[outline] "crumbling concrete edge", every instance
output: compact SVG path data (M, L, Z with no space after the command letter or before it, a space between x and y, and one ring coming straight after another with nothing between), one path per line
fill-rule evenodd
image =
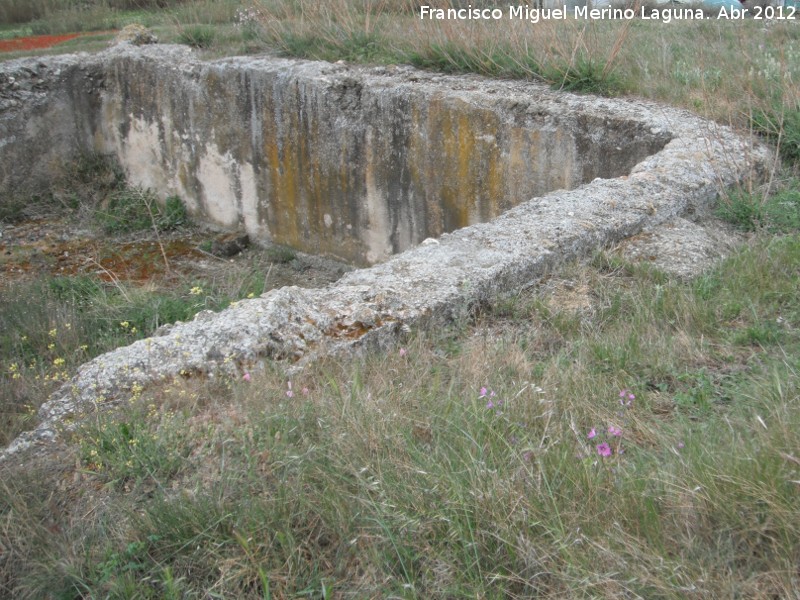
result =
M391 346L401 332L438 321L457 318L474 305L528 286L560 262L583 256L674 217L703 213L709 209L722 191L763 171L771 159L770 151L726 128L701 119L691 113L649 103L600 99L553 93L553 100L567 109L594 101L608 110L635 111L652 116L654 128L668 127L673 139L661 151L638 164L628 177L595 181L572 191L558 191L523 203L488 223L471 226L426 242L381 264L349 273L338 282L322 289L281 288L254 299L241 301L220 313L200 313L192 322L175 324L163 335L141 340L98 357L87 363L40 408L38 427L18 437L0 456L0 460L25 449L54 440L68 415L78 417L110 401L123 399L136 387L200 373L240 375L265 360L285 360L299 368L325 354L350 352L370 345ZM537 94L552 93L535 86Z

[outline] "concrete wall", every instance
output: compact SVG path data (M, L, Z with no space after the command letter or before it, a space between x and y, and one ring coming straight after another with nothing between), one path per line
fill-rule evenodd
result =
M57 146L69 150L69 140L118 152L133 177L148 185L194 192L193 203L224 224L246 226L277 238L321 245L330 242L302 239L303 226L351 240L347 249L379 250L394 243L391 215L405 215L391 204L405 195L432 222L449 207L427 209L427 193L455 202L455 224L481 216L480 206L502 203L538 177L558 186L592 178L589 183L524 201L489 222L467 226L372 266L352 272L323 289L280 288L217 313L201 312L190 323L176 323L159 335L107 353L87 363L40 408L40 423L0 453L0 459L58 438L68 415L73 423L97 408L97 397L126 401L136 388L191 374L226 372L235 377L273 361L291 361L297 369L329 353L363 352L392 346L410 330L464 317L472 308L534 284L563 260L584 256L681 215L700 215L712 206L721 191L765 172L775 159L764 147L691 113L652 103L555 93L538 84L443 76L404 69L385 72L311 63L241 60L200 65L183 51L155 48L149 57L124 48L94 59L48 59L44 72L56 63L69 66L58 75L50 71L55 88L35 91L30 81L11 90L10 72L25 80L24 70L37 62L0 65L0 142L0 163L19 167L4 170L0 193L7 193L15 183L35 180L35 152L17 160L27 143L48 152L47 119L52 117ZM338 173L340 181L367 195L345 198L340 206L324 196ZM424 172L436 193L410 185ZM70 103L56 92L64 84L80 95ZM12 114L45 119L33 127L26 121L7 118ZM630 162L661 143L664 147L630 167ZM364 115L389 119L390 125L368 121ZM371 246L369 234L390 239ZM327 116L319 112L327 105L338 108ZM7 99L24 102L1 109ZM483 185L497 191L485 195Z
M46 110L28 120L47 131L51 122L64 130L63 143L51 148L53 155L62 154L71 136L75 147L90 147L117 156L134 184L154 189L160 196L180 195L193 214L224 229L245 229L253 238L285 244L307 252L328 255L359 264L377 263L426 239L493 218L521 202L556 189L572 189L595 178L611 178L625 174L644 157L662 148L669 138L666 132L653 133L643 122L590 111L573 111L521 95L512 99L472 79L425 75L407 68L371 69L275 59L235 58L203 64L182 47L120 48L65 69L63 93L54 88Z

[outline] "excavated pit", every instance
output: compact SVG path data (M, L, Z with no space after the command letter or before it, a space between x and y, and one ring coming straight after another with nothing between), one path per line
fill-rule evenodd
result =
M474 304L530 285L560 261L589 253L675 217L704 213L724 189L761 173L770 159L768 151L726 128L679 110L647 102L593 98L557 93L537 84L437 75L403 67L371 68L266 58L235 58L203 63L182 47L138 48L122 45L101 54L14 61L0 65L0 198L45 184L53 166L78 151L114 153L134 184L155 189L161 196L180 195L195 216L224 229L245 230L255 240L271 241L369 266L352 272L330 286L317 289L281 288L216 314L202 314L155 337L115 350L88 363L41 408L39 426L10 445L7 454L54 437L64 416L92 410L97 397L124 399L131 388L187 373L252 370L268 359L290 361L298 367L322 354L389 345L413 327L459 317Z
M211 63L198 62L183 48L160 48L78 59L36 77L39 61L27 67L41 93L35 110L4 137L2 187L7 191L48 177L47 164L24 168L11 164L13 156L49 156L49 164L78 149L113 154L120 160L132 183L154 190L162 197L176 195L184 199L194 216L224 229L244 229L253 239L287 245L308 253L327 255L359 265L373 264L444 233L491 220L525 200L559 189L572 189L597 178L610 179L628 174L637 163L663 148L672 135L634 114L566 106L502 81L492 84L478 79L434 76L403 67L371 69L274 59L235 58ZM45 92L48 74L59 83ZM18 87L22 78L11 76Z

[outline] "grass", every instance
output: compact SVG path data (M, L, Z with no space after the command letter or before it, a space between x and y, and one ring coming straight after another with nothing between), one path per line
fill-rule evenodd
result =
M342 0L320 3L308 0L212 1L117 2L102 0L78 6L64 0L38 0L28 3L8 3L0 20L33 28L36 33L105 30L139 22L155 29L161 41L185 43L205 50L209 57L244 52L278 51L288 56L384 64L405 63L455 73L474 72L490 76L542 80L559 89L610 95L631 94L685 107L721 122L759 131L779 145L786 158L797 160L797 83L800 79L800 35L791 22L776 21L764 32L761 22L750 20L734 23L714 19L669 24L636 20L575 20L530 22L506 17L498 21L439 21L418 19L417 6L410 2ZM507 3L473 2L474 7L498 6L507 12ZM79 50L81 42L72 42L69 49ZM98 46L86 41L88 50Z
M717 212L720 217L729 221L744 231L755 231L762 228L772 232L782 233L800 230L800 182L793 179L783 185L773 193L765 195L762 193L739 190L733 193L726 199L720 203Z
M698 597L791 597L799 591L795 571L800 549L796 512L799 496L800 350L800 240L796 232L783 237L763 236L712 272L692 282L674 281L600 255L591 265L572 265L558 277L587 284L591 305L575 312L549 298L562 279L554 279L541 291L504 300L498 307L452 329L415 333L397 350L360 359L326 359L293 377L271 364L240 379L179 380L158 389L133 390L129 406L113 417L104 412L75 431L62 459L35 476L3 477L0 498L5 537L15 549L2 571L8 591L20 597L344 597ZM65 479L71 502L49 509L50 487ZM755 338L745 332L777 322L775 335Z
M643 22L441 23L419 21L407 2L265 0L254 7L236 2L172 2L161 12L141 12L142 4L99 2L77 9L57 0L37 0L0 6L0 19L49 32L72 26L90 30L136 19L158 28L158 36L206 48L207 55L267 49L293 56L377 63L407 63L448 72L535 79L559 88L655 98L758 133L778 149L786 164L765 188L752 187L721 201L720 215L753 234L748 244L713 271L687 282L601 254L588 264L566 266L536 290L495 300L483 313L445 328L414 332L396 349L354 358L327 358L297 374L269 361L236 378L183 378L156 388L131 390L123 409L100 411L77 427L55 455L0 467L0 595L23 598L289 598L588 598L791 598L799 595L800 504L800 232L796 148L800 34L791 24L701 22L666 25ZM215 309L264 289L264 277L256 269L238 281L183 281L168 292L68 277L0 290L2 444L33 422L32 412L82 361L204 307ZM80 157L58 192L40 199L45 206L93 212L105 206L115 219L134 204L146 228L158 221L146 191L126 189L122 175L100 157ZM276 247L268 257L276 264L295 260L292 251ZM115 236L134 218L109 226ZM31 208L21 198L14 215Z

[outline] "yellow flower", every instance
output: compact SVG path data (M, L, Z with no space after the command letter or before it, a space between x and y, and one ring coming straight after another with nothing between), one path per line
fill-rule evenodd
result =
M57 329L54 328L49 331L49 336L53 338L55 338L57 335Z
M62 358L59 357L54 359L53 364L56 366L60 366L65 364L65 360Z
M192 295L200 295L204 292L203 291L202 287L196 286L195 286L191 288L189 293Z
M122 321L121 323L120 321L120 325L123 329L127 329L130 325L128 321Z
M54 343L50 343L48 346L49 351L50 350L53 350L55 348L55 344Z

